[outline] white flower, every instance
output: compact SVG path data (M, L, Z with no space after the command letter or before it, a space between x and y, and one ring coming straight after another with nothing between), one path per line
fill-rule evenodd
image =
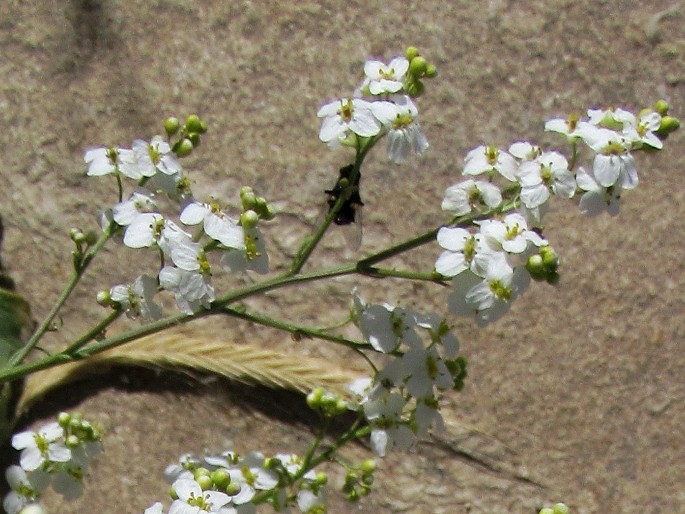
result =
M632 189L638 185L638 177L634 159L630 153L631 142L622 135L612 130L581 122L578 127L577 132L586 144L596 152L593 164L593 175L598 184L604 187L609 187L617 184L623 189Z
M528 248L528 244L531 243L539 247L547 242L535 232L527 229L527 221L520 213L509 213L502 221L489 219L478 222L483 239L490 247L496 250L502 250L511 254L521 254Z
M47 462L68 462L71 458L71 452L65 445L64 434L64 430L56 421L42 427L37 432L29 431L22 432L14 435L12 439L12 447L17 450L21 450L20 461L21 467L26 471L32 471L37 469Z
M414 414L414 421L416 425L416 435L421 438L428 436L428 430L431 426L435 426L436 430L441 431L445 429L444 421L437 407L437 401L434 407L432 399L427 400L429 401L423 400L418 401Z
M135 157L132 150L111 147L109 148L101 147L85 151L84 160L88 165L87 176L100 176L112 173L119 172L133 179L138 179L142 178L135 166Z
M84 478L85 472L81 467L68 465L62 468L55 476L53 480L53 489L58 493L62 495L66 500L70 501L78 498L82 496L84 488Z
M210 308L211 303L215 298L214 289L211 283L209 276L198 272L183 270L175 267L167 266L160 271L159 276L160 285L165 289L174 292L177 305L182 312L189 314L199 311L200 307Z
M208 490L204 491L196 481L191 479L178 479L172 486L177 495L178 499L173 502L169 510L169 514L204 514L214 512L223 512L223 507L232 501L227 494L217 491Z
M534 145L529 142L525 141L520 141L512 144L509 148L509 153L518 159L522 161L535 160L540 156L542 152L539 146Z
M136 249L140 248L149 247L156 243L160 238L165 222L161 214L155 213L138 213L129 224L124 235L123 241L126 246Z
M576 184L573 174L568 169L568 162L564 156L556 152L544 152L535 159L521 162L518 174L521 185L521 200L527 208L533 209L547 202L551 192L563 198L570 198L575 194Z
M406 383L409 394L415 398L426 398L433 397L433 390L434 386L442 390L450 389L454 383L453 379L445 363L438 353L436 346L425 348L421 345L417 345L406 352L402 358L402 363L405 373L408 378Z
M572 115L566 119L554 119L550 120L545 123L545 131L555 132L566 136L569 141L572 141L580 137L575 133L578 121L578 115Z
M496 172L512 182L516 180L516 174L518 165L514 157L508 153L493 146L479 146L469 152L465 158L465 163L463 173L465 175L476 175L487 174L491 176Z
M502 198L499 188L493 184L485 181L475 181L470 178L460 183L451 186L446 189L444 198L441 206L442 210L451 212L458 216L467 214L475 208L479 208L483 206L492 209L500 205Z
M530 276L523 266L513 269L502 266L493 266L488 271L488 275L484 280L472 273L463 273L455 278L453 284L454 289L448 298L448 305L451 312L462 315L471 315L475 313L478 325L482 327L502 317L509 309L512 301L524 293L530 282Z
M362 137L369 137L377 135L381 129L381 124L372 111L372 103L358 98L349 98L334 101L321 107L317 113L318 117L324 118L319 136L322 141L332 146L336 146L347 137L350 132Z
M438 258L435 265L436 272L448 277L452 277L471 267L479 245L480 235L474 235L464 228L458 227L441 227L437 235L438 244L446 250Z
M252 452L241 459L237 467L230 468L229 471L232 483L237 483L240 487L240 492L232 497L232 500L235 505L242 505L248 503L255 495L257 490L270 490L278 485L278 476L272 471L264 468L264 455L258 452Z
M183 171L180 164L171 150L170 145L159 136L155 136L149 143L143 140L135 140L132 147L136 159L136 163L140 174L146 177L152 177L159 171L166 175L175 175Z
M416 322L412 312L400 307L393 307L389 305L365 304L363 300L355 294L354 299L354 304L357 317L357 323L364 337L376 351L384 353L392 352L403 342L412 345L421 341L415 331Z
M162 315L162 308L153 302L153 298L157 291L157 281L153 278L147 275L140 275L132 285L118 285L113 287L110 291L110 296L112 300L120 304L124 309L128 317L134 319L138 317L148 320L153 320L160 319Z
M302 489L297 492L297 505L301 512L307 514L311 512L326 512L325 508L326 504L326 487L321 487L316 494L311 490L307 489Z
M637 140L633 142L633 147L639 147L646 145L655 149L660 149L663 147L663 143L655 133L660 127L662 119L661 114L651 111L642 114L638 120L635 130L637 136Z
M366 399L363 403L364 414L372 427L370 441L374 452L380 456L384 456L393 446L397 446L401 449L407 449L413 445L415 441L414 434L401 417L406 403L404 397L396 392L391 392L383 387L377 387L372 390L372 396Z
M365 63L364 70L366 78L362 87L362 92L368 88L368 92L372 95L378 95L399 92L403 87L404 78L409 68L409 61L404 57L396 57L387 65L379 61L370 60Z
M242 228L237 221L231 218L221 211L218 204L214 202L210 204L197 202L194 202L187 205L180 215L180 221L187 225L195 225L203 222L204 232L213 239L219 241L222 245L239 250L245 250L245 236Z
M244 250L230 249L224 252L220 260L221 265L230 272L237 272L251 270L261 274L268 273L269 261L264 238L258 228L244 230Z
M394 106L388 116L387 112L383 113L384 118L380 118L378 113L379 109L376 109L377 115L383 124L389 126L387 153L390 161L396 163L401 163L406 159L410 152L419 155L425 151L429 145L425 136L416 120L418 116L418 111L415 105L407 95L394 100L394 103L386 102L378 102L378 104L384 103Z
M580 167L577 174L576 178L579 188L586 191L581 197L579 205L582 213L589 216L595 216L603 212L607 212L612 216L618 215L620 204L621 189L620 185L605 187L599 184L592 174L587 172L583 167Z
M7 514L17 514L23 509L37 500L50 483L50 475L46 472L38 470L28 473L21 467L16 465L12 465L7 468L5 473L6 479L11 490L5 497L3 501L3 506Z
M129 200L124 201L115 205L112 211L112 217L115 222L122 226L129 226L137 216L142 213L148 213L154 211L157 207L153 199L149 196L145 194L134 192Z

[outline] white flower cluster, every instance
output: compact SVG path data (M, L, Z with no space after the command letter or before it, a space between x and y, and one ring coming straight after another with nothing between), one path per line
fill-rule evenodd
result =
M410 153L420 154L428 148L428 143L418 123L418 110L410 95L426 74L427 66L424 59L410 51L409 57L396 57L387 65L379 61L371 60L367 61L364 68L365 79L353 96L335 100L321 107L317 114L323 121L319 134L320 140L335 148L341 144L358 147L360 138L378 138L388 135L387 155L390 161L397 163L404 161Z
M555 151L546 151L528 142L515 142L507 151L491 146L479 146L466 154L463 172L466 177L482 177L486 180L471 178L447 188L442 204L442 209L458 216L501 209L502 213L476 223L474 228L443 227L438 231L437 241L444 250L435 263L436 271L446 277L454 277L454 289L447 301L452 312L465 315L475 315L479 325L483 326L499 318L508 311L512 301L523 293L530 283L531 273L540 272L535 278L551 281L556 278L557 256L538 230L553 195L563 198L572 198L577 191L581 191L580 208L583 213L594 216L604 211L617 215L621 191L635 187L639 181L632 151L645 148L660 149L663 145L657 134L662 127L662 114L654 110L645 110L638 116L621 109L604 110L589 110L587 119L553 119L545 125L546 130L563 134L574 147L574 163L570 165L565 156ZM592 154L592 169L588 172L582 165L574 175L577 141L583 142ZM548 268L541 270L530 265L542 263ZM517 204L519 212L511 210Z
M103 216L102 225L104 231L113 222L124 228L123 243L132 249L151 248L159 250L163 263L157 276L141 275L133 283L117 285L98 299L102 304L122 307L130 318L159 319L162 315L162 308L154 302L154 297L160 288L174 293L178 308L187 315L209 307L216 297L211 281L212 269L207 254L210 250L221 252L220 263L224 269L234 272L250 270L265 274L268 270L268 258L263 238L257 226L260 219L271 219L273 211L263 198L257 197L249 186L242 188L240 193L243 210L239 218L235 218L224 212L215 200L205 203L193 199L188 180L184 175L176 156L190 153L183 143L193 146L189 138L180 139L173 146L156 135L149 143L139 140L134 141L132 149L102 148L87 151L84 160L89 164L88 175L98 176L112 173L138 181L139 190L133 192L127 200L121 201ZM158 197L160 193L180 202L182 207L177 221L188 227L202 227L198 229L184 229L176 222L160 213ZM201 120L191 115L181 133L194 137L205 130ZM167 121L167 132L170 136L179 130L178 123L169 130Z
M15 434L12 438L12 447L20 452L20 465L10 465L6 471L6 477L11 490L4 498L3 506L7 514L17 514L29 506L37 503L45 490L51 485L54 490L69 500L79 497L83 490L83 482L91 458L101 452L101 431L77 414L60 413L57 422L50 423L35 431L26 431Z
M295 454L278 454L268 459L260 452L252 452L245 456L240 456L232 452L228 451L219 455L207 456L202 460L191 455L183 455L177 463L167 467L165 474L171 483L174 499L167 514L202 514L214 512L222 514L254 514L257 508L251 501L257 493L273 491L273 504L279 512L291 512L292 506L297 506L300 512L308 514L325 503L325 490L324 483L313 470L301 473L303 460ZM145 511L145 514L162 514L164 510L163 505L158 502ZM284 485L290 486L296 483L297 492L291 497Z
M413 445L418 438L426 437L431 426L442 429L443 421L438 409L438 392L458 387L465 370L458 357L459 343L443 319L434 314L422 315L404 307L366 303L355 294L354 303L356 321L365 339L377 352L388 354L391 358L384 368L378 372L373 380L369 378L357 380L349 388L356 397L356 402L372 428L371 439L372 448L377 455L383 456L394 446L405 449ZM426 345L419 332L429 335L430 343Z

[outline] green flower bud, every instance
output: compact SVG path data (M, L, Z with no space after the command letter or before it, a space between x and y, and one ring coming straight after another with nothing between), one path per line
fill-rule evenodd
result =
M71 228L69 231L69 235L71 239L75 241L79 234L82 234L80 230L76 228Z
M306 400L308 406L313 410L319 410L321 406L321 400L324 394L323 388L319 387L308 394Z
M266 207L266 211L260 214L262 219L267 221L271 220L276 216L276 212L272 205L267 203Z
M91 230L92 231L88 231L85 235L85 241L88 245L92 245L96 243L98 238L98 234L95 231Z
M559 260L557 254L552 247L548 246L542 246L539 251L542 258L543 263L545 267L548 271L554 271L558 268Z
M661 99L656 102L654 106L654 110L660 114L660 115L665 116L668 114L669 106L667 102L665 100Z
M552 510L553 514L570 514L570 510L568 506L566 504L562 503L558 503L554 505Z
M69 424L71 419L71 414L66 412L60 412L57 418L58 423L62 428L66 428Z
M419 55L419 49L413 46L409 46L405 51L405 57L410 61L412 60Z
M173 136L179 131L180 127L180 121L175 117L168 117L164 123L164 127L165 131L169 137Z
M199 133L195 132L190 132L187 137L193 145L194 148L199 146L200 144L200 137Z
M241 485L235 482L230 482L225 489L226 494L230 496L234 496L240 493L241 489Z
M374 459L367 459L361 463L360 470L365 474L369 474L373 473L376 469L377 465Z
M193 114L187 117L185 127L188 133L198 133L202 134L202 133L206 132L206 125L197 115Z
M207 490L211 490L213 486L213 482L210 476L206 475L203 475L197 478L196 477L196 481L200 486L203 491Z
M533 279L538 281L545 280L547 271L544 265L542 256L538 254L534 254L529 257L525 265L526 269L530 274Z
M374 480L374 476L370 474L366 474L362 476L361 480L362 484L368 487L369 487L373 484Z
M351 502L357 502L360 500L360 496L358 492L354 489L353 489L347 494L346 499Z
M240 225L245 229L251 229L257 226L259 221L259 217L257 213L253 210L246 210L241 214L240 219Z
M540 510L539 514L553 514L553 510L550 508L544 508Z
M190 139L185 138L177 142L174 146L174 151L178 157L184 157L188 155L192 152L193 148L193 144Z
M424 84L419 80L412 80L414 81L409 81L405 84L405 88L407 92L412 98L416 98L422 95L425 89Z
M319 486L325 485L328 481L328 477L326 473L320 471L316 473L316 484L321 485Z
M218 489L226 489L231 482L230 475L225 469L220 468L213 471L210 475L210 477L214 485Z
M78 447L81 441L80 441L79 437L73 434L70 435L65 438L65 445L69 448L73 448L71 449Z
M110 292L106 290L102 290L97 293L96 298L96 302L100 305L104 307L107 307L112 306L112 300L110 294Z
M261 197L256 197L255 202L255 211L261 216L267 209L267 202L265 198L260 196Z
M433 64L428 64L426 70L425 76L428 78L433 78L437 76L437 69L435 65Z
M173 486L169 488L169 493L172 500L175 500L179 499L178 495L176 491L173 487Z
M195 469L193 475L194 479L197 481L200 477L205 476L209 477L210 475L210 471L206 468L202 467L198 467L200 468Z
M668 134L677 130L680 126L680 121L678 118L671 116L662 117L660 126L658 130L660 132L664 132Z
M240 194L241 202L243 210L255 209L257 205L257 201L256 196L251 188L246 188L249 189L244 192L242 188Z
M426 73L427 69L427 63L426 59L421 56L417 56L410 60L409 72L411 75L417 78L423 77Z

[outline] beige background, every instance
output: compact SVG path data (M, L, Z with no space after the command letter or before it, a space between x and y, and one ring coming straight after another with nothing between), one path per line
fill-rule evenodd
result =
M445 188L458 180L464 154L479 143L504 146L524 137L545 145L559 142L541 130L546 119L600 105L619 105L635 110L665 97L676 115L684 113L685 5L674 0L628 0L304 2L152 0L1 0L0 5L0 209L7 229L3 256L21 291L32 301L36 318L46 313L69 271L70 226L92 227L98 210L115 202L113 180L84 178L83 150L98 144L126 145L159 132L164 116L198 112L211 128L199 149L186 163L198 195L212 193L235 205L239 186L249 183L267 198L313 219L340 167L350 158L344 151L330 152L318 139L317 109L323 102L354 90L368 56L389 59L413 43L441 72L418 105L431 148L427 154L402 166L389 165L380 151L369 159L364 173L365 239L360 251L367 253L443 222L439 206ZM682 294L685 195L683 135L673 136L660 156L639 155L640 187L625 195L619 218L584 219L572 203L554 205L545 233L563 257L562 282L557 288L536 284L513 308L509 316L484 331L465 319L454 320L471 368L465 391L447 399L448 431L437 444L424 444L408 455L394 454L382 462L375 494L353 507L334 499L331 512L486 513L532 513L542 505L564 499L577 513L670 513L683 511L685 474L683 435L685 305ZM60 505L49 497L50 513L103 512L139 513L166 492L161 470L183 452L224 449L302 452L310 431L293 412L301 400L220 383L198 386L187 378L118 372L50 397L28 420L34 422L74 405L106 426L106 453L93 468L87 494L79 504ZM93 301L94 291L135 277L128 265L140 256L114 247L98 261L64 314L64 328L50 339L54 344L78 333L103 312ZM259 305L303 323L325 325L346 305L352 280L322 286L313 294L299 287L268 296ZM189 327L210 337L261 344L282 352L303 352L349 363L337 350L223 320ZM444 311L444 290L405 282L361 280L361 293L371 300L406 301ZM276 269L310 227L292 217L279 219L267 231ZM350 257L339 234L332 235L313 259L319 266ZM439 250L436 245L402 258L401 265L429 269ZM461 452L474 455L491 468L467 462Z

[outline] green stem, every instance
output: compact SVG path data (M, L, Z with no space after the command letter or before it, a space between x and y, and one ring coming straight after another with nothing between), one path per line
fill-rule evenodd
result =
M23 361L28 354L35 348L41 338L50 328L57 314L71 294L86 270L92 260L118 228L113 222L103 233L93 246L89 248L73 272L57 300L48 314L32 335L25 345L10 358L8 365L10 367L14 366Z
M328 341L345 346L354 350L369 349L369 345L363 342L355 341L317 329L301 326L267 317L259 314L251 313L226 307L223 307L223 312L233 317L236 317L254 323L284 331L292 334L296 336L305 336Z
M105 333L106 328L122 315L124 311L120 309L117 309L112 311L109 315L80 338L75 341L61 353L72 354L76 352L91 341L95 339L99 336Z

